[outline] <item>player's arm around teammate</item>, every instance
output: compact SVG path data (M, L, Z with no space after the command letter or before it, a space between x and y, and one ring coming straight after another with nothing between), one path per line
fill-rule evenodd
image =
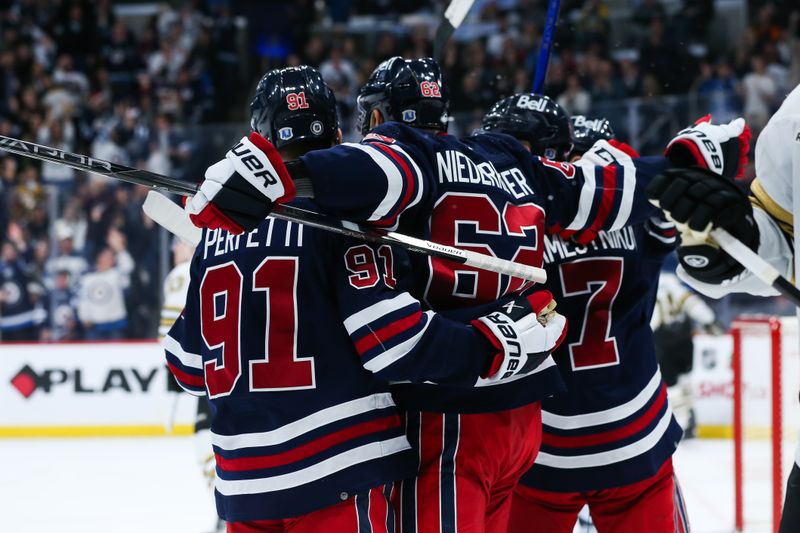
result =
M563 316L543 325L523 309L540 311L543 320L550 310L545 298L517 300L515 309L493 311L470 327L422 311L419 304L396 286L401 270L395 268L394 251L370 246L300 225L267 218L253 232L237 237L221 230L207 230L192 262L190 286L185 309L165 340L168 364L181 385L189 392L210 397L212 408L212 440L217 463L216 493L218 512L232 532L269 531L310 532L324 530L356 533L368 522L374 531L392 531L391 482L414 475L417 465L384 378L449 380L467 385L511 377L558 344L564 325ZM332 94L312 68L271 71L261 83L269 112L265 130L279 147L270 157L290 157L310 144L291 142L302 138L335 142L336 128L327 129L335 103ZM244 143L216 169L231 176L249 165L268 165ZM457 348L461 357L431 357ZM279 131L291 127L291 135ZM327 130L332 136L318 138Z

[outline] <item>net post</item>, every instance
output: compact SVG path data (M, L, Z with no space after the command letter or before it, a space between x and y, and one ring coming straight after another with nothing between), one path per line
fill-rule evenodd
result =
M733 342L732 364L733 380L733 427L734 449L734 529L737 533L743 532L743 497L742 428L742 398L741 383L742 379L741 372L741 329L735 323L731 330L731 334Z
M782 491L783 482L782 469L782 392L781 376L782 364L781 358L782 350L782 340L781 323L779 317L771 317L769 322L771 341L771 382L772 396L771 421L772 429L771 433L772 449L772 509L773 533L778 533L780 522L782 502L783 500Z

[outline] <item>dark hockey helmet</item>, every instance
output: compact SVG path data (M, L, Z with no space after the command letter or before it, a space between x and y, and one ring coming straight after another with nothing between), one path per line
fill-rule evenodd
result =
M566 160L572 148L571 135L571 125L567 113L554 101L547 96L533 93L518 93L498 101L482 119L483 130L505 133L530 143L532 153L549 159L562 161Z
M615 138L615 134L609 122L606 118L589 118L583 115L575 115L570 118L572 125L572 141L573 147L572 156L580 156L584 154L599 140L610 140Z
M382 62L372 73L366 83L359 91L357 102L358 110L358 118L362 135L369 131L370 116L373 109L378 109L386 120L393 120L417 127L446 131L448 123L449 98L447 87L443 82L441 68L433 58L404 59L398 55Z
M336 108L336 100L333 92L326 84L318 70L306 65L271 70L264 75L257 86L254 98L250 105L252 130L262 135L279 149L301 141L317 144L321 147L329 146L335 142L339 125Z

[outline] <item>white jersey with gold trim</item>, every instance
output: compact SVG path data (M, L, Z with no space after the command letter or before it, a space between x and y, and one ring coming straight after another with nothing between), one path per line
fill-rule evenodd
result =
M159 338L163 339L179 316L182 311L186 301L186 297L188 289L190 276L190 261L185 261L175 266L169 273L165 279L163 286L163 291L164 299L161 311L161 315L159 329Z
M754 210L754 217L759 229L760 239L758 254L790 280L793 276L793 246L791 241L794 233L793 222L793 152L800 149L800 85L788 95L779 109L771 118L759 136L755 149L756 178L751 186L751 199ZM720 298L731 293L747 293L766 296L779 294L773 288L768 286L748 271L719 285L704 283L693 278L680 266L677 271L678 276L694 289L712 298Z

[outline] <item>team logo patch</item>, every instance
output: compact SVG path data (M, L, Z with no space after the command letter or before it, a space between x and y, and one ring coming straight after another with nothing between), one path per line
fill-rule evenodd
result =
M283 127L285 128L281 128L278 132L279 138L282 140L288 140L292 138L293 136L293 131L291 127Z
M402 111L402 120L406 122L412 122L416 120L417 114L416 116L416 111L412 109L407 109Z
M322 133L324 128L322 122L318 120L316 120L311 123L310 128L311 132L315 135L321 135Z
M702 268L706 267L709 263L709 259L707 257L699 255L688 255L683 257L683 261L688 265L693 268Z

